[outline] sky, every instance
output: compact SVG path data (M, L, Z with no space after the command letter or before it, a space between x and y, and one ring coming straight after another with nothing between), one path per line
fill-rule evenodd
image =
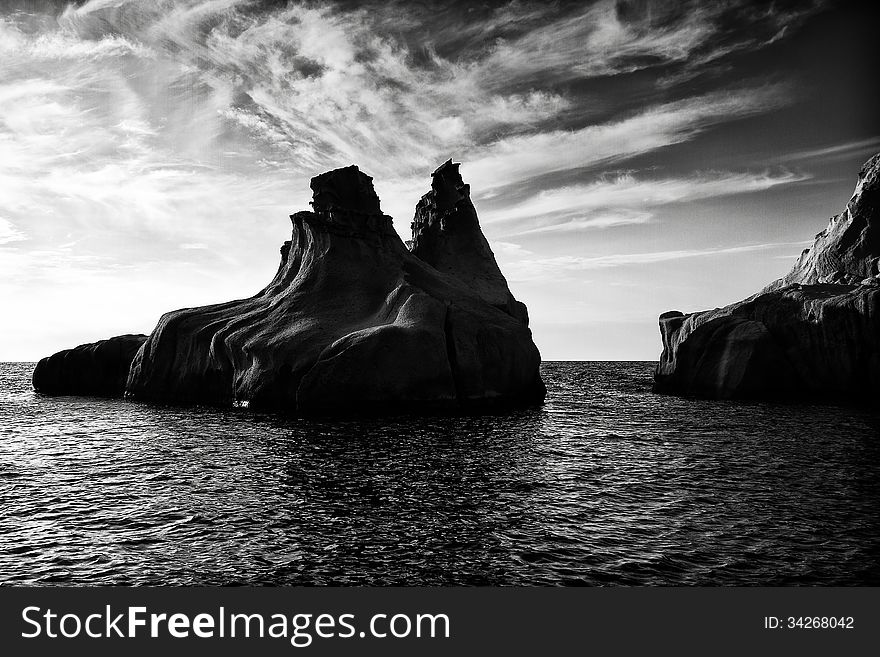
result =
M430 173L450 156L460 163L483 227L514 295L528 305L534 339L545 360L657 360L661 347L656 318L667 310L693 311L721 306L749 296L788 271L801 251L850 198L861 164L880 149L879 56L868 3L621 0L590 2L259 2L244 0L93 0L75 3L0 1L0 361L32 361L61 349L123 333L150 332L165 311L251 296L270 281L278 265L280 244L290 236L289 213L309 208L311 176L352 163L373 177L383 208L407 240L415 204L430 187Z

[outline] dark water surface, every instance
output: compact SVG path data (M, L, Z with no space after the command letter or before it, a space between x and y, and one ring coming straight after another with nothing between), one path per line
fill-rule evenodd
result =
M31 392L29 364L0 364L0 583L44 584L880 584L880 412L844 408L692 401L650 394L651 363L545 363L549 397L545 407L506 415L328 421L294 420L233 410L168 408L124 401L42 397Z

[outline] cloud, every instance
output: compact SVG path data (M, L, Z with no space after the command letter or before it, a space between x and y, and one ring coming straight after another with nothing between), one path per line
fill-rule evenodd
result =
M755 244L705 249L687 249L597 256L587 257L568 255L548 257L526 258L518 261L512 260L507 263L508 278L513 281L559 280L567 274L586 271L633 266L642 266L687 259L725 256L783 248L802 247L811 243L811 241Z
M561 95L541 89L493 92L464 64L438 58L431 67L414 65L409 48L391 33L376 32L371 14L379 8L344 11L332 5L292 5L255 12L253 3L230 0L219 2L153 3L93 2L65 11L59 20L64 29L93 37L111 30L122 30L134 41L171 58L205 84L205 94L229 101L217 107L226 128L239 128L285 152L285 168L308 172L355 162L375 174L390 177L435 167L439 152L460 151L480 135L511 125L519 129L554 117L569 104Z
M219 162L217 147L222 140L222 117L217 115L218 95L208 94L178 98L173 86L191 74L173 62L155 60L152 48L131 47L131 39L101 36L95 41L79 37L69 28L36 26L23 19L21 25L4 22L0 40L6 56L0 68L0 184L0 212L27 233L34 249L51 248L62 240L76 240L82 255L104 253L125 260L134 256L148 261L174 258L167 246L176 242L230 243L228 226L276 209L280 227L286 217L289 179L260 170L258 174ZM64 47L48 58L46 44L59 44ZM67 46L79 39L83 48L69 47L71 57L61 57ZM237 149L255 154L243 137ZM81 56L91 48L102 56L90 58Z
M484 58L472 65L487 84L502 87L510 84L546 80L564 84L574 80L622 75L645 69L666 69L676 66L675 75L720 59L736 51L759 49L784 37L783 28L793 31L802 20L818 10L810 3L786 10L771 6L756 11L748 2L714 3L688 2L635 2L615 0L603 0L595 3L579 3L546 20L546 14L536 16L532 7L514 3L499 11L504 17L499 26L490 22L497 34L495 44Z
M684 60L717 31L710 22L711 8L698 6L687 12L682 19L666 22L633 16L628 20L622 17L615 2L606 1L584 6L537 29L528 31L513 39L500 41L486 60L480 64L481 72L491 83L502 84L506 80L551 74L558 80L613 75L630 72L651 66Z
M613 164L657 149L691 140L711 126L777 109L791 102L791 88L783 83L760 87L713 93L655 106L623 119L570 131L556 130L500 140L473 153L463 170L476 188L483 190L532 179L559 171Z
M601 140L591 125L573 131L546 131L547 126L573 107L573 98L551 86L566 77L585 78L683 60L725 30L719 22L720 10L696 4L684 12L671 3L656 4L649 12L632 3L600 2L559 12L514 4L496 9L469 24L438 24L437 33L456 39L453 29L482 34L483 47L419 58L414 50L426 41L425 24L406 20L408 5L381 5L351 11L328 3L254 10L254 3L234 0L147 3L91 1L58 19L63 29L90 39L106 40L117 33L148 52L164 53L206 85L203 93L216 99L223 127L240 129L286 152L286 168L303 172L356 162L376 176L393 178L418 173L424 175L452 152L475 162L473 172L481 182L485 171L512 150L523 154L530 146L565 155ZM616 147L647 131L648 138L630 154L686 139L711 124L779 107L781 88L746 90L658 106L652 114L605 126ZM772 22L775 26L782 14L770 10L748 22ZM484 44L492 43L476 28L494 29L499 39L487 50ZM651 143L650 136L659 131L663 138ZM533 80L523 88L521 77Z
M508 226L507 235L523 235L548 232L566 232L650 223L654 218L654 211L661 206L730 195L763 191L777 186L801 182L810 178L807 174L782 170L777 172L749 173L715 172L697 173L686 178L640 179L631 172L620 173L591 183L543 190L509 207L495 207L483 215L486 225L501 224L491 229L497 233Z
M491 247L495 255L508 257L513 256L520 256L532 254L532 251L525 248L520 244L497 240L491 242Z
M561 222L538 227L513 233L509 237L541 233L576 232L586 230L604 229L621 226L632 225L643 225L654 221L654 213L646 211L641 211L625 208L611 209L583 210L578 212L579 216L574 217Z
M818 148L794 151L781 156L778 161L790 162L816 159L823 160L833 160L847 158L857 155L867 155L875 153L880 149L880 135L869 138L830 145Z
M6 244L26 239L26 236L10 222L0 216L0 245Z
M82 40L73 30L54 30L44 33L30 34L14 23L0 19L0 57L14 56L27 58L30 62L44 64L50 63L54 60L72 60L80 62L84 60L111 59L132 55L139 57L150 57L154 54L146 47L121 35L108 35L96 40Z

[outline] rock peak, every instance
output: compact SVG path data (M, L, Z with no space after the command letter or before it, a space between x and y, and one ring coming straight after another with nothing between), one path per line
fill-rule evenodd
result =
M412 224L412 237L410 249L413 254L442 273L454 276L492 305L502 310L527 325L528 315L525 306L513 297L505 279L498 266L489 244L481 230L476 210L469 196L469 185L464 183L459 171L460 164L449 159L433 172L431 190L421 198L416 208Z
M432 201L437 211L444 212L453 209L458 202L469 197L469 186L463 182L459 169L461 163L456 163L450 158L432 173L432 190L429 194L433 196Z
M880 153L877 153L866 162L861 169L859 175L860 179L866 179L870 177L877 178L880 173Z
M329 216L333 210L342 210L367 215L381 215L380 200L373 188L372 177L360 171L356 164L328 171L312 178L310 184L313 194L312 206L315 213L324 216Z
M831 218L826 228L816 235L813 245L804 251L790 272L782 278L770 284L766 289L775 290L794 284L810 285L830 283L835 284L856 284L880 276L880 224L876 221L880 210L880 154L876 154L862 166L854 192L843 212Z

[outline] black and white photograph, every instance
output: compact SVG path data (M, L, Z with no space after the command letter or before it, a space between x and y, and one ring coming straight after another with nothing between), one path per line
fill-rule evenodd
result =
M877 24L868 2L631 0L490 2L341 0L13 0L0 2L0 581L6 587L790 587L880 586L880 119Z

